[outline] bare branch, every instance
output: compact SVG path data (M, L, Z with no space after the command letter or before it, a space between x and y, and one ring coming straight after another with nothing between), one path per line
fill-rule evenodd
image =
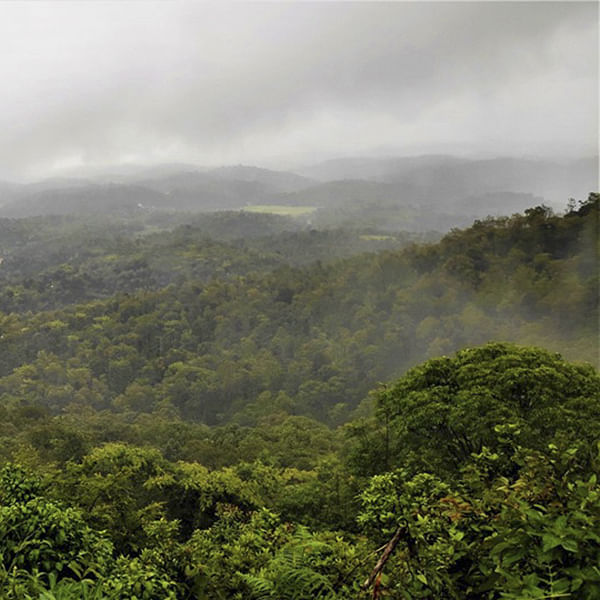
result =
M385 564L393 552L406 530L407 529L403 526L397 529L393 536L387 544L379 560L367 580L363 583L362 588L365 590L371 586L378 574L382 571Z

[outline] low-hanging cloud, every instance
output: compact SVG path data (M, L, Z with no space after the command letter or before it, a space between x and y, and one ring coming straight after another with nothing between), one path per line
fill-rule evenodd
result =
M311 3L229 4L141 2L105 3L0 3L0 73L3 83L0 93L0 176L14 178L42 173L66 165L175 160L211 164L232 162L275 163L316 160L332 156L376 152L400 153L447 152L574 155L596 153L598 122L598 6L594 3Z

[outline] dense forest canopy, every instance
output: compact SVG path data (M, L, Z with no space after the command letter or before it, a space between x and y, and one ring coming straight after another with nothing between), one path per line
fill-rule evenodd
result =
M592 426L581 439L581 422L598 423L600 378L594 368L572 365L547 351L496 343L462 352L452 359L434 359L412 370L378 396L378 416L365 423L354 422L338 433L291 417L263 421L252 431L263 455L251 461L242 447L231 465L210 469L196 461L173 460L149 442L161 429L172 442L174 435L186 437L185 426L169 415L126 423L114 415L73 414L74 419L50 419L41 430L33 413L20 413L21 427L27 430L14 456L30 463L28 470L9 462L0 473L0 513L3 595L8 598L323 598L390 597L533 598L562 594L591 599L598 596L600 492L596 477L600 449L589 442L598 435ZM519 395L505 402L503 391L516 372L545 375L535 380L544 426L530 432L532 422L514 413L512 403L532 404ZM450 412L440 409L440 373L454 365L457 369L456 386L469 375ZM67 452L83 444L76 436L83 424L88 434L101 431L123 441L104 441L74 460ZM207 431L192 425L187 438L227 450L223 440L234 433L226 428ZM496 402L477 424L472 426L472 407L486 394ZM26 446L41 436L55 453L33 458ZM284 466L277 453L277 437L293 455L296 466ZM578 383L563 402L564 377L574 376ZM473 452L453 453L464 440L473 444ZM383 542L388 555L371 570ZM409 423L393 413L404 410L416 415ZM405 455L406 435L414 441ZM436 444L422 444L434 434ZM56 454L58 439L65 455Z
M596 478L600 457L600 378L598 374L598 194L558 215L543 205L509 217L490 217L445 234L383 231L357 222L353 228L320 229L291 217L235 211L191 216L167 212L140 216L1 219L0 364L0 555L0 594L8 599L313 598L596 598L600 593L600 492Z
M541 344L576 359L595 362L597 349L597 259L598 197L560 217L541 207L528 210L525 215L476 222L470 229L450 232L438 243L358 255L338 262L320 261L301 268L294 265L301 257L297 247L303 247L305 255L321 257L326 247L342 247L350 232L307 233L247 238L243 245L207 239L194 225L140 239L97 242L96 257L85 256L92 245L72 235L68 243L81 245L83 256L59 265L62 243L55 253L43 255L51 265L39 264L37 274L26 270L19 281L19 265L30 260L15 259L11 284L1 292L2 320L0 390L5 406L30 403L56 413L73 404L145 413L168 407L185 419L220 425L235 418L249 425L275 402L292 414L303 414L335 425L348 416L377 382L388 380L424 359L493 339ZM406 244L411 237L407 234L391 241ZM24 244L25 255L37 243ZM81 304L91 295L99 298Z
M598 122L598 44L600 5L596 2L179 2L61 2L0 2L0 491L0 600L600 600L600 212Z

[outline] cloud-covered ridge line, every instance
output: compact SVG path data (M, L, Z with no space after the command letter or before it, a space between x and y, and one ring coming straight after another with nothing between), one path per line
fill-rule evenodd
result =
M413 153L425 152L582 155L596 153L598 124L598 6L594 3L510 3L212 4L131 2L82 4L38 2L0 4L0 75L5 83L0 98L0 176L7 178L51 172L53 168L82 164L177 161L215 165L241 162L280 165L359 153Z

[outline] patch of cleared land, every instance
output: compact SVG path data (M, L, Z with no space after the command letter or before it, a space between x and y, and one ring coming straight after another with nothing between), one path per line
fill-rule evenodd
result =
M243 208L244 211L258 213L268 213L286 216L296 217L311 214L316 210L316 207L308 206L296 206L274 205L255 205L249 206Z
M366 241L378 241L393 240L394 238L393 236L385 235L377 235L363 234L365 235L360 235L360 239Z

